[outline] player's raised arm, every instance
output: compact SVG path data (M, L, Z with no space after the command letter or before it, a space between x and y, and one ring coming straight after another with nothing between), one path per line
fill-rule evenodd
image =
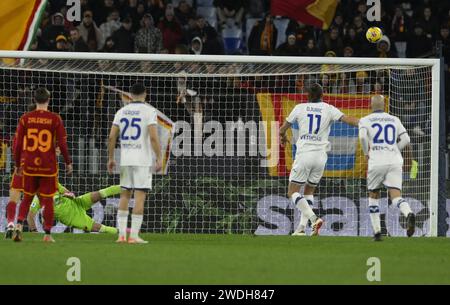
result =
M114 157L114 152L119 134L120 131L118 125L114 124L113 124L111 128L108 140L108 174L112 174L114 169L116 165Z

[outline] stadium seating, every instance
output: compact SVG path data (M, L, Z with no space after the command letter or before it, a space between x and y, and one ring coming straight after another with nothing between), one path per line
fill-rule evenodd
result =
M241 51L243 46L242 39L242 30L237 28L232 27L234 28L227 28L222 31L222 37L223 37L225 53L228 54L234 54L237 52Z
M208 22L212 27L216 28L217 24L217 20L216 9L215 7L209 7L199 6L197 9L197 15L203 16Z

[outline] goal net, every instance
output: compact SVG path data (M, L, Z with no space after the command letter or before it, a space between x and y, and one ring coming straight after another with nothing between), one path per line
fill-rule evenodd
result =
M404 60L372 59L179 56L139 54L92 54L5 52L0 64L0 128L1 158L0 231L5 229L5 210L12 170L11 141L19 118L33 101L33 90L43 85L52 93L50 109L60 114L66 126L70 151L74 161L74 174L68 177L62 170L59 177L61 183L78 195L119 183L119 174L107 175L107 139L114 115L128 100L129 86L138 81L144 83L148 92L148 102L158 109L158 127L164 158L164 168L153 178L153 187L146 201L142 231L164 233L243 233L263 235L290 234L297 226L301 215L287 197L288 177L295 155L298 125L289 130L290 143L282 147L278 134L279 127L296 104L307 102L306 87L318 81L324 88L324 100L349 115L362 117L370 113L370 97L374 94L384 94L386 101L386 111L399 117L407 129L412 143L412 168L404 171L404 195L417 215L417 235L436 235L437 168L433 169L438 129L439 114L432 101L439 98L439 83L436 79L436 60ZM315 194L314 211L326 221L321 235L372 236L368 207L366 180L367 165L362 154L357 129L343 123L334 123L330 135L331 148L324 175ZM405 236L405 219L383 191L380 205L383 233L395 236ZM96 221L115 226L119 198L110 198L94 205L89 213ZM54 232L74 231L59 223ZM119 146L116 150L116 161L120 160Z

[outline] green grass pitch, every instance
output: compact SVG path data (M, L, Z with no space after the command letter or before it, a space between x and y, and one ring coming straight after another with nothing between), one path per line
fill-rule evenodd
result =
M55 234L56 244L45 244L41 242L42 234L33 234L27 233L22 243L14 243L9 240L0 240L0 284L73 284L66 279L67 269L66 262L69 257L78 257L81 262L81 284L374 284L366 279L366 275L369 268L366 263L369 257L378 257L381 261L381 284L450 284L450 240L445 238L386 238L382 243L375 243L370 238L356 237L314 237L227 235L157 234L142 234L150 243L146 245L115 244L113 236L94 234Z

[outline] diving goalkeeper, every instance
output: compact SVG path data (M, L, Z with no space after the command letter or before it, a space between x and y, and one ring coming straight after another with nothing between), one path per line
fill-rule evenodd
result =
M83 230L87 232L96 232L113 234L117 234L118 232L117 228L106 226L95 222L91 217L87 215L86 211L91 209L92 205L103 199L119 194L121 190L119 185L114 185L98 191L92 192L76 197L60 184L58 184L58 191L54 197L54 215L56 220L68 226ZM39 198L35 196L31 205L30 211L28 215L28 222L30 231L36 231L35 216L41 208Z

